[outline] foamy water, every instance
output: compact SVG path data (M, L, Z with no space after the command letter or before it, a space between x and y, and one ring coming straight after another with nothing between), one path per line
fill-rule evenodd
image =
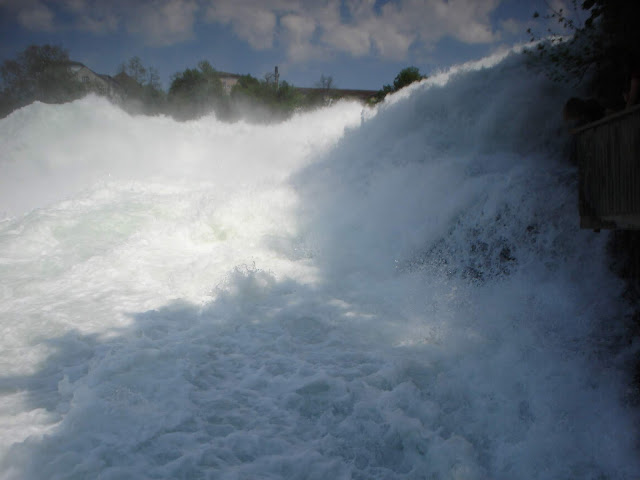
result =
M33 104L0 121L0 345L0 477L10 479L98 478L325 479L634 479L640 476L637 446L637 411L629 406L627 360L638 351L617 344L629 308L620 300L621 282L607 270L606 235L577 229L575 170L564 161L559 109L569 92L524 68L516 56L458 68L403 91L372 111L346 102L274 125L224 124L211 117L181 124L167 118L132 117L94 96L66 105Z

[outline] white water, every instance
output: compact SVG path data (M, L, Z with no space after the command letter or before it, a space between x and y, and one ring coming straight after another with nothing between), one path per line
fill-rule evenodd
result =
M564 162L559 107L570 93L525 69L516 56L495 65L445 74L402 92L373 112L347 102L273 126L219 123L213 118L182 124L166 118L131 117L96 97L58 106L34 104L0 121L0 292L0 479L124 478L297 479L634 479L640 476L637 446L637 411L627 405L627 360L638 351L616 344L628 309L619 299L623 285L607 269L606 235L577 229L575 170Z

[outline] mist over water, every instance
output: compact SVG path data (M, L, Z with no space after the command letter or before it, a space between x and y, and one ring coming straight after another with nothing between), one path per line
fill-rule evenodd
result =
M348 101L274 125L227 124L210 117L182 124L163 117L131 116L95 96L66 105L31 104L0 122L0 479L100 478L321 479L633 479L639 477L637 414L628 397L629 363L639 351L621 341L628 308L620 298L623 285L607 268L606 235L578 230L576 173L563 156L566 143L559 112L571 92L526 69L521 58L515 55L458 68L402 91L372 111Z

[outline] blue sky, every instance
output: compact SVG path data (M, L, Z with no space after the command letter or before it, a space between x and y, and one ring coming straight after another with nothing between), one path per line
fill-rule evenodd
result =
M119 65L134 56L140 57L144 65L158 69L164 89L169 87L171 74L196 66L200 60L207 60L218 70L236 73L249 73L260 78L278 64L282 79L301 87L314 86L323 74L332 76L338 88L378 89L391 82L401 68L412 65L427 74L450 65L478 58L527 39L526 29L531 26L544 30L541 23L532 20L533 11L546 12L549 6L542 0L134 0L0 0L0 61L13 58L28 45L49 43L62 46L68 50L72 59L82 62L98 73L115 74ZM561 0L547 2L555 7L562 4Z

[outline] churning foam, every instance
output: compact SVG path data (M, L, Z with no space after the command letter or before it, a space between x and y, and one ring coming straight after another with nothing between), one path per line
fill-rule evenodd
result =
M564 162L559 110L569 92L524 68L521 58L513 56L451 71L407 89L370 111L348 101L274 125L224 124L211 117L181 124L164 117L133 117L94 96L66 105L33 104L0 121L0 209L6 218L0 224L0 364L0 475L4 478L352 478L527 479L590 478L625 479L640 476L636 439L637 413L626 402L626 361L638 352L617 343L627 310L619 299L621 283L608 271L604 237L577 229L575 170Z

